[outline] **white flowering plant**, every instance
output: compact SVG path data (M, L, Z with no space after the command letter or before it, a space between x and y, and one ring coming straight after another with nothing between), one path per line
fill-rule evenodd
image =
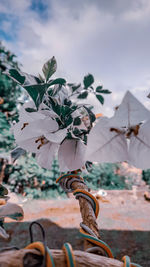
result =
M36 154L36 158L39 165L47 169L51 169L51 165L54 158L57 154L61 172L62 171L70 171L78 169L85 165L85 154L87 143L87 137L92 127L96 117L92 110L92 106L89 102L90 95L94 95L102 105L104 102L103 94L110 94L111 92L105 89L100 85L95 88L93 87L94 81L93 75L89 74L83 78L83 85L71 83L67 83L65 79L61 78L52 79L51 76L56 72L57 66L55 57L53 57L45 63L42 69L43 73L43 78L41 74L37 77L11 68L4 73L14 80L27 91L32 100L24 103L20 110L19 121L13 125L14 136L19 147L28 151ZM23 150L18 149L13 152L22 153Z
M103 94L108 94L112 93L101 86L93 87L94 81L93 75L89 74L83 78L83 85L71 83L67 83L65 79L61 78L51 79L51 76L56 72L57 66L56 60L53 56L50 60L45 63L42 69L44 77L40 75L37 77L22 72L15 69L10 69L5 73L19 84L26 89L32 100L25 103L20 110L19 121L13 126L14 134L17 143L21 148L36 154L36 158L39 165L47 169L51 169L52 162L57 154L61 173L80 169L89 161L104 162L112 162L110 163L125 161L139 168L145 169L150 168L150 111L129 92L126 93L121 104L117 107L114 115L110 118L102 117L96 120L96 114L93 114L92 107L89 103L90 95L94 95L102 105L104 102ZM23 149L17 148L13 153L22 153Z

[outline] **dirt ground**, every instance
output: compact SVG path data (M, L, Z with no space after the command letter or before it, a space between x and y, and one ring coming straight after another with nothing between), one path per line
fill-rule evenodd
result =
M146 201L143 196L145 192L142 190L137 192L128 190L109 190L106 197L102 197L102 200L99 199L100 211L98 218L98 224L100 229L119 230L127 230L150 231L150 216L149 218L150 210L150 202ZM56 223L61 227L66 227L70 228L74 227L78 228L81 221L80 212L78 202L73 196L68 199L46 200L36 200L28 201L24 204L23 208L25 214L24 221L34 220L42 218L47 218Z
M149 218L150 210L150 203L143 198L145 188L138 190L135 187L133 191L125 190L117 191L119 190L107 191L107 196L99 199L100 211L98 218L98 223L102 240L109 244L118 260L124 255L128 255L131 257L132 261L140 264L145 267L150 266L150 216ZM23 247L29 243L29 237L28 228L31 220L40 220L46 231L47 241L50 248L60 248L64 242L70 242L74 249L83 249L83 242L78 231L79 225L82 220L80 214L78 202L72 197L65 199L41 200L29 200L23 204L24 214L25 212L24 222L19 223L7 221L6 227L10 235L10 239L5 242L0 241L0 246L14 246ZM35 240L40 239L40 234L38 230L35 230Z

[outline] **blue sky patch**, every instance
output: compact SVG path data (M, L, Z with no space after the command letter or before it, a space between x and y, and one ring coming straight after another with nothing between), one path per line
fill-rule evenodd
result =
M3 39L7 41L12 41L16 39L16 34L18 26L17 20L18 21L17 17L10 14L0 13L0 39Z
M32 0L31 3L30 9L33 11L35 11L40 17L40 18L45 20L48 19L48 10L49 8L45 2L46 1L40 0Z

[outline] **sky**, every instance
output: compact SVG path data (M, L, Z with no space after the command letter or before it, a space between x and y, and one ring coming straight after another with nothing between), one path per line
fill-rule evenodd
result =
M5 46L17 55L17 59L21 62L23 71L33 74L41 73L42 66L50 57L55 56L58 64L57 77L66 78L68 82L82 82L85 75L89 73L93 73L95 80L95 85L103 84L104 88L113 92L105 97L105 103L103 107L99 105L99 111L108 116L112 116L114 107L119 105L125 92L129 90L143 103L150 109L150 101L147 97L150 91L150 0L60 0L0 0L0 38Z

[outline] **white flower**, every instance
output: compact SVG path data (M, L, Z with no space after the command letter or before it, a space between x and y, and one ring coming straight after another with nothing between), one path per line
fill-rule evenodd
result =
M126 161L128 158L127 146L125 137L119 133L118 133L114 131L110 131L110 125L109 127L110 119L106 118L107 117L102 117L92 129L89 134L88 139L86 155L86 160L90 161L94 161L102 163L103 162L109 162L113 163L115 162Z
M128 128L133 127L137 125L143 121L148 120L150 117L150 111L144 107L144 105L137 100L131 93L132 92L127 91L121 103L115 112L114 116L111 118L110 123L109 122L110 127L124 128Z
M24 104L21 108L19 118L19 122L12 126L17 144L22 148L30 152L36 153L36 158L39 165L47 169L51 169L51 165L53 160L57 155L60 162L60 171L65 171L63 170L69 171L77 169L83 166L84 162L85 146L83 142L78 140L66 140L68 129L67 127L63 129L59 129L59 126L55 119L58 116L52 110L44 109L47 107L42 103L38 111L32 112L27 112L25 108L30 108L35 109L34 103L31 101Z
M68 140L66 138L59 148L58 157L60 168L63 172L68 171L79 169L83 167L85 163L85 155L86 145L80 140Z
M145 108L130 92L127 92L124 97L122 102L112 118L100 118L96 125L91 131L88 138L86 157L86 160L101 162L116 162L127 161L132 164L138 168L146 169L150 167L150 116L150 111Z
M13 125L13 129L15 138L18 145L28 151L36 153L37 160L40 166L50 169L54 157L55 157L59 147L59 145L66 136L66 129L60 131L56 121L52 117L51 111L47 111L41 110L29 113L24 109L29 108L35 108L33 102L28 102L23 105L20 111L19 122Z

